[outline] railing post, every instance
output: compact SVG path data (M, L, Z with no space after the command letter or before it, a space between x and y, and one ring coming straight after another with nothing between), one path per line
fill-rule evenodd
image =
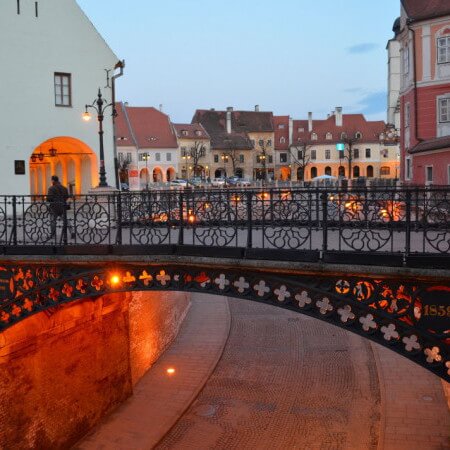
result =
M328 229L327 225L328 221L328 195L326 191L321 193L322 211L322 230L323 236L322 251L323 253L327 251L328 247Z
M16 196L13 196L12 200L13 214L13 226L12 235L13 245L16 246L17 244L17 201Z
M117 196L114 197L116 202L117 202L117 229L116 240L116 244L121 245L122 245L122 195L120 190L117 195Z
M182 191L180 191L179 198L179 229L178 244L183 246L184 242L184 196Z
M252 218L252 191L250 191L246 193L247 200L247 241L246 248L252 248L252 233L253 229Z
M411 191L408 189L406 192L406 196L405 200L406 206L406 215L405 219L406 223L405 238L405 257L409 255L410 253L411 247L410 249L411 243L411 204L412 198Z

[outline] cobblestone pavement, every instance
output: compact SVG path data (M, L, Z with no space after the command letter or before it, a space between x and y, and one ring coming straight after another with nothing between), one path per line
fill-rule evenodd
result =
M230 299L232 323L230 336L221 360L199 396L187 412L159 444L159 449L376 449L379 439L381 401L375 360L369 342L337 328L297 314L267 306Z

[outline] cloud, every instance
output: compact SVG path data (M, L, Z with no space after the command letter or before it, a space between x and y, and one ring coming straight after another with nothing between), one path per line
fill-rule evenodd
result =
M353 54L360 54L367 53L374 50L378 48L378 44L374 43L362 43L347 48L348 53Z
M371 114L375 114L385 112L387 108L387 95L386 91L381 91L368 94L361 99L358 106L361 112L367 115Z

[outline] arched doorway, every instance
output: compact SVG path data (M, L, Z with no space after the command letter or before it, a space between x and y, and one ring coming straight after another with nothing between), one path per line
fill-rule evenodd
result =
M166 177L167 181L171 181L175 179L176 177L176 172L174 168L172 167L171 167L167 169L166 173Z
M345 177L345 167L343 166L339 166L338 172L338 176L343 177Z
M148 189L148 187L150 183L150 176L148 168L142 168L139 175L140 187L141 190L146 189Z
M30 156L29 162L30 184L30 191L31 195L45 195L50 185L50 179L52 175L57 175L62 184L66 186L71 194L79 195L87 192L98 184L98 167L96 155L89 146L77 139L69 137L54 137L43 142L35 148Z
M299 167L297 170L297 180L300 181L304 181L304 169L303 167Z
M225 169L221 168L219 168L215 170L214 174L215 178L224 178L226 177L226 173Z
M353 178L356 178L360 176L360 170L359 166L354 166L353 169Z
M236 176L240 178L243 178L244 174L243 169L241 168L236 168L235 173Z
M312 167L311 170L311 179L317 177L317 169L316 167Z
M163 181L163 175L162 170L158 167L157 167L153 169L153 182L155 183L159 183Z
M325 166L325 175L329 175L330 176L332 175L332 171L331 167L327 166L326 168Z
M280 178L282 181L286 181L291 179L291 171L289 167L281 167L280 172Z
M370 178L374 176L374 171L373 166L369 165L368 167L367 165L367 177Z

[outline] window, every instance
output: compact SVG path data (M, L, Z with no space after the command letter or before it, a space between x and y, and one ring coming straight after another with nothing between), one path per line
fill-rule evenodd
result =
M66 73L55 73L54 76L55 103L55 106L62 106L69 107L72 105L71 98L71 75Z
M304 159L303 158L303 152L302 150L298 150L297 153L297 158L300 160Z
M316 150L311 150L311 160L316 160Z
M346 132L342 132L340 137L342 141L343 140L347 138L347 136Z
M317 134L316 133L312 133L311 136L311 140L317 140Z
M332 137L332 133L328 132L326 134L326 140L332 140L333 136Z
M433 166L427 166L426 165L425 170L426 183L432 183L433 181Z
M283 144L286 142L286 139L283 137L280 138L280 143Z
M124 161L124 154L121 152L119 152L118 155L118 160L119 164L122 164Z
M278 129L284 129L285 128L285 124L279 124L278 127Z
M245 155L241 154L239 156L239 161L240 163L244 163L245 159L244 160L244 156Z
M187 136L188 135L188 131L186 130L182 130L182 135Z
M403 48L402 56L403 58L403 74L406 75L409 73L409 47L407 46Z
M370 158L371 156L371 150L370 148L366 148L365 150L365 154L366 158Z
M287 163L287 153L280 153L280 163Z
M147 153L139 153L138 158L138 159L140 162L144 161L148 161L149 157L149 154Z
M161 159L161 155L160 153L156 153L155 156L155 161L158 161L158 163Z
M361 139L362 137L362 133L360 132L356 132L355 134L355 138L357 139Z
M369 165L368 167L367 165L367 176L368 178L372 178L374 175L374 171L373 166Z
M412 162L411 157L406 157L405 160L405 179L410 180L412 177Z
M388 158L389 154L388 149L382 149L381 152L382 157L384 158Z
M446 63L450 63L450 37L444 37L438 39L438 56L437 54L439 64Z
M304 128L298 128L298 132L301 133L303 133L304 132Z
M353 153L354 159L358 159L359 157L359 149L353 149Z
M441 123L450 122L450 98L443 98L439 99L439 122Z
M404 120L404 124L405 128L410 126L410 103L406 103L405 106Z
M386 176L390 175L390 167L386 166L382 166L380 169L380 176Z
M199 130L196 130L195 133L196 136L201 136L202 134L203 133Z
M272 146L272 143L271 139L268 139L267 142L267 146Z
M326 149L325 152L325 159L330 159L331 157L331 153L330 149Z
M219 155L215 154L214 157L214 163L218 163L219 161Z
M130 162L128 163L132 162L132 154L133 153L129 152L127 154L127 162Z
M339 150L338 152L339 156L338 156L340 160L344 159L344 150Z
M312 167L311 170L311 178L313 178L317 177L317 169L316 167Z
M172 154L170 153L166 153L166 161L172 161Z
M271 155L268 156L269 163L273 163L273 156Z

